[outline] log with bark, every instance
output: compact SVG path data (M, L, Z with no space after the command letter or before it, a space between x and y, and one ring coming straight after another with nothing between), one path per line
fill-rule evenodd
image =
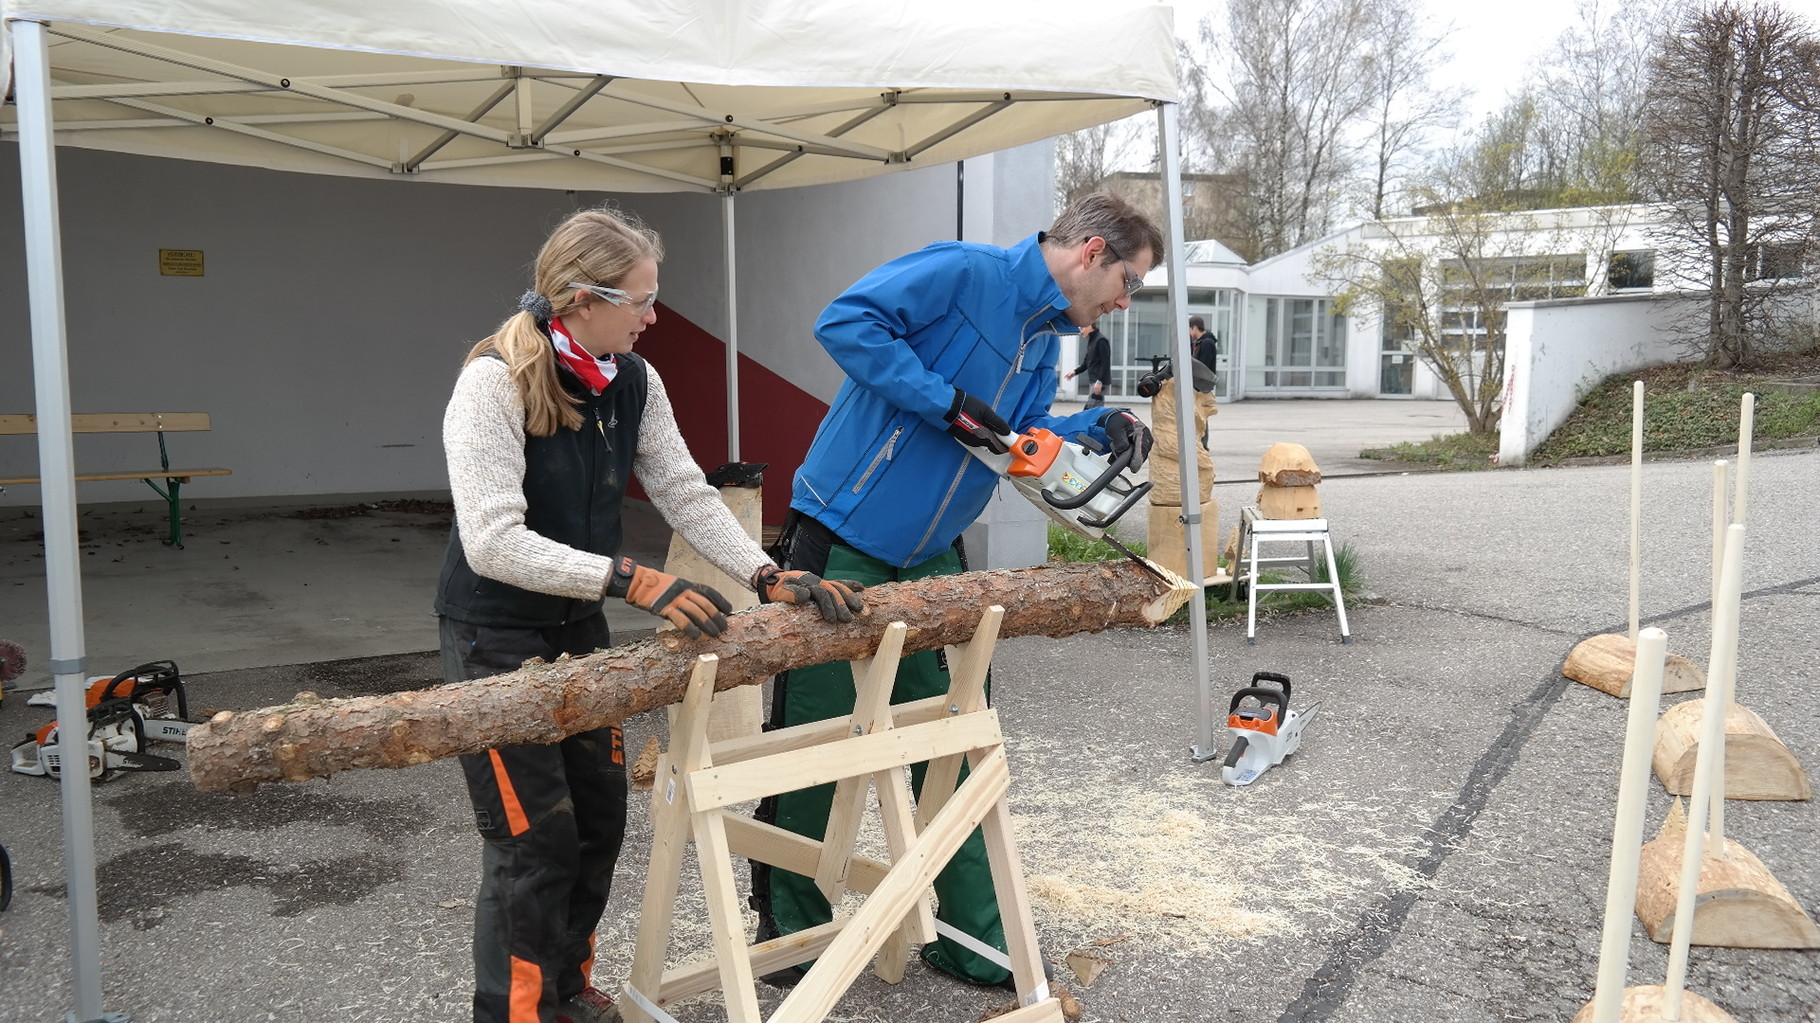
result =
M778 672L813 664L870 657L888 623L901 620L910 627L904 653L966 642L989 605L1006 608L999 636L1062 636L1111 628L1160 625L1196 591L1178 579L1167 585L1128 560L949 575L866 589L868 613L850 624L825 623L811 608L773 604L730 616L730 628L719 638L690 641L676 633L550 663L532 660L515 672L436 688L344 699L322 699L306 692L287 705L240 713L223 711L188 733L188 768L198 789L252 793L260 783L307 781L352 768L405 767L500 745L552 742L682 700L695 658L709 653L719 657L716 690L760 683Z

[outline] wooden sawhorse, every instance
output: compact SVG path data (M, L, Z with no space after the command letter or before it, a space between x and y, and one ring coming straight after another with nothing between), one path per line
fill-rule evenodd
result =
M870 960L880 978L896 984L905 973L912 945L936 938L929 886L976 826L983 831L1021 1008L999 1019L1005 1023L1057 1023L1063 1016L1045 981L1007 803L1009 772L996 712L986 706L985 679L1004 608L988 607L971 641L949 650L950 690L943 696L892 706L890 697L907 630L901 621L888 626L873 657L852 662L857 697L852 715L710 744L705 731L718 658L699 657L652 790L652 847L633 963L621 1010L632 1023L674 1022L663 1006L718 989L723 992L729 1023L762 1023L754 977L814 960L767 1023L821 1023ZM848 889L868 896L853 916L749 946L733 871L737 856L813 878L836 906ZM713 958L665 970L684 855L691 839L696 846L712 931ZM837 785L827 831L819 842L727 810L734 804L828 782ZM856 856L853 850L871 789L877 793L889 863ZM929 760L921 799L913 809L906 769ZM956 785L963 756L969 775Z

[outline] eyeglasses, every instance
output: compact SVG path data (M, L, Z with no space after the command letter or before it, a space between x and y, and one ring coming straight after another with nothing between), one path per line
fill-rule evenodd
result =
M1122 271L1125 294L1128 296L1132 295L1143 286L1143 276L1130 269L1131 265L1109 242L1102 238L1105 248L1115 259L1124 264L1126 268Z
M585 290L596 296L617 306L630 306L635 308L638 315L642 316L653 309L657 299L658 291L655 286L645 298L634 304L629 292L619 289L581 282L568 282L567 288Z

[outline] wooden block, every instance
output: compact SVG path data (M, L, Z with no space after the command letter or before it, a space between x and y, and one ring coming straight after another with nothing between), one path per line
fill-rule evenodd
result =
M1619 1017L1623 1023L1667 1023L1665 1004L1666 989L1664 985L1629 986L1624 992ZM1684 1023L1736 1023L1736 1019L1704 997L1683 988L1680 1009L1677 1019ZM1593 1006L1590 1001L1573 1018L1572 1023L1593 1023Z
M1703 856L1690 941L1696 945L1746 948L1820 948L1820 931L1790 894L1757 857L1728 834L1724 859ZM1673 812L1656 838L1642 846L1635 914L1653 941L1666 944L1671 941L1686 839L1684 816Z
M1578 643L1570 653L1561 671L1564 676L1619 698L1629 698L1637 646L1624 634L1600 634ZM1705 672L1685 657L1669 653L1664 668L1662 693L1676 693L1700 690L1705 686Z
M1180 521L1181 507L1151 502L1149 509L1147 540L1148 558L1173 573L1186 577L1185 525ZM1218 532L1219 502L1211 499L1201 505L1202 566L1201 577L1209 583L1230 581L1219 571Z
M1261 517L1271 519L1310 519L1323 517L1317 487L1310 485L1289 487L1265 486L1260 488L1257 501L1258 512Z
M1802 766L1761 717L1741 704L1731 703L1725 719L1725 798L1755 800L1811 800L1812 785ZM1657 742L1653 759L1654 771L1670 793L1683 796L1690 793L1698 749L1703 700L1687 700L1672 707L1659 718Z
M1260 463L1259 472L1259 481L1267 486L1282 487L1310 487L1321 482L1321 472L1307 449L1302 445L1291 443L1277 443L1267 450Z

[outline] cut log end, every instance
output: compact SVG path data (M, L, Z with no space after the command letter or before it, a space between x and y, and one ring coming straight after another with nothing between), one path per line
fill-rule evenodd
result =
M1787 890L1755 855L1728 835L1725 858L1702 857L1691 940L1695 945L1746 948L1820 948L1820 931ZM1686 837L1684 818L1676 828L1669 820L1658 837L1643 846L1639 862L1636 915L1653 941L1666 944L1672 937Z
M1812 783L1799 762L1758 714L1735 702L1729 708L1724 725L1725 745L1725 797L1731 799L1783 801L1802 801L1812 799ZM1703 699L1680 702L1663 713L1658 723L1658 738L1652 759L1655 772L1669 793L1683 796L1691 792L1693 775L1699 751Z

